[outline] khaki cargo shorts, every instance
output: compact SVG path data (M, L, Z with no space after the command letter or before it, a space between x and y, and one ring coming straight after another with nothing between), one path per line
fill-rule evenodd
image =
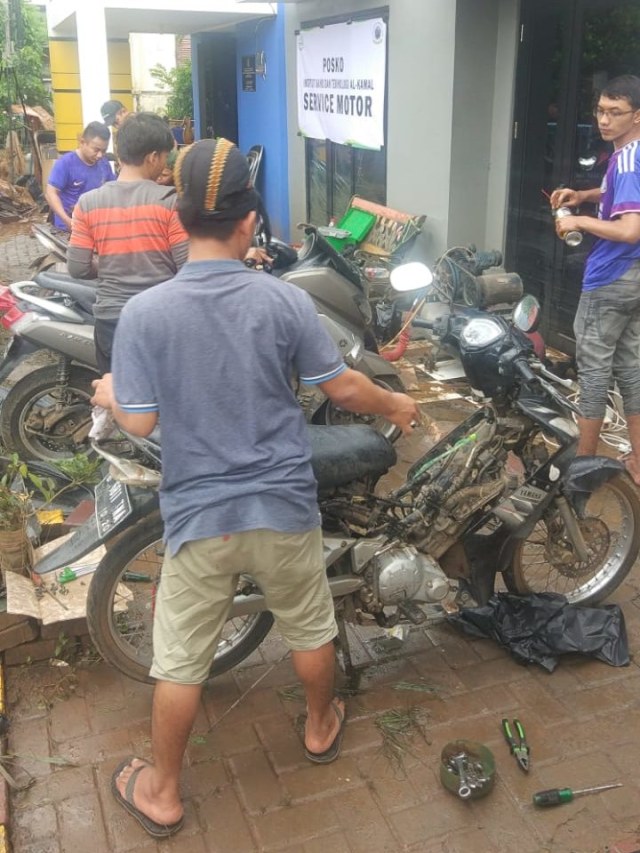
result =
M157 598L153 631L154 658L150 674L154 678L175 683L198 684L206 680L225 625L240 574L250 574L265 595L267 607L273 614L283 640L294 651L314 650L331 641L337 634L333 605L324 565L321 530L317 528L310 532L289 534L262 529L189 542L173 557L166 551Z

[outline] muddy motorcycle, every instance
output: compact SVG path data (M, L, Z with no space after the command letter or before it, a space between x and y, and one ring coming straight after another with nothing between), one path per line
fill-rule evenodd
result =
M21 362L38 350L48 350L57 357L57 362L36 368L15 383L8 393L0 410L0 435L4 444L25 458L37 458L52 461L88 449L88 434L91 427L91 409L92 381L98 377L93 336L92 306L96 295L95 286L60 273L42 272L31 282L18 282L0 290L0 309L6 312L0 323L14 335L0 366L0 381L4 380ZM363 283L357 268L341 257L310 225L309 235L299 253L281 243L282 268L279 272L282 279L308 292L314 301L321 321L333 339L346 363L363 373L386 390L403 391L403 384L395 368L377 354L373 337L369 331L371 314ZM319 424L369 423L392 441L398 438L400 431L384 419L348 413L332 405L316 387L301 384L295 391L308 421Z
M396 449L370 426L309 427L321 514L327 575L335 604L343 653L349 662L346 622L384 626L428 624L458 606L485 603L493 591L498 573L509 590L520 594L547 591L562 593L573 603L598 602L611 593L630 571L640 548L640 502L620 462L600 457L574 458L578 431L572 417L576 408L555 389L552 376L536 358L531 345L520 329L502 318L473 317L458 333L461 359L472 386L485 396L481 406L412 465L403 486L383 496L374 491L379 478L396 463ZM144 467L100 451L112 464L109 473L96 489L96 513L67 542L36 565L35 572L46 575L79 560L101 542L108 548L91 581L86 614L92 638L103 657L127 676L146 682L151 660L153 611L163 555L162 528L156 492L142 485L151 478L159 479L160 445L152 439L135 439L145 459ZM212 677L240 663L260 645L274 622L259 588L248 575L241 577L211 672ZM528 311L516 312L516 323L522 323Z

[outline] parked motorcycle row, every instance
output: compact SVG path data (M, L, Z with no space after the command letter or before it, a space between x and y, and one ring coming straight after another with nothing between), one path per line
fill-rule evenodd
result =
M383 422L357 423L301 385L297 395L307 415L321 510L327 573L340 622L385 626L423 624L456 607L487 603L498 577L514 593L560 592L573 604L600 602L616 589L632 567L640 547L640 502L620 463L609 458L574 457L577 443L576 406L564 396L531 340L540 315L536 299L524 296L512 311L488 310L495 298L502 304L521 296L521 282L511 274L484 272L500 263L499 255L456 249L442 257L432 272L422 264L404 264L391 272L389 289L382 296L399 316L407 307L420 306L415 318L449 354L455 354L479 403L477 410L411 465L403 485L384 497L376 493L377 482L396 463L395 430ZM127 456L107 443L92 446L111 465L95 492L96 512L59 547L37 563L33 571L44 576L75 563L102 544L110 545L92 578L86 612L92 637L104 658L134 680L148 680L153 606L163 558L162 529L156 488L162 464L159 438L128 438ZM38 348L56 353L57 363L36 368L16 383L0 408L2 439L26 458L55 459L86 447L90 421L88 401L95 372L90 285L49 273L12 285L0 298L4 326L14 335L0 370L0 380ZM297 253L282 244L273 244L274 274L307 291L346 361L389 389L403 388L395 366L378 354L372 318L380 299L372 305L363 270L335 251L317 228L305 225L305 242ZM210 674L216 675L241 662L261 644L273 623L261 592L250 577L243 576Z

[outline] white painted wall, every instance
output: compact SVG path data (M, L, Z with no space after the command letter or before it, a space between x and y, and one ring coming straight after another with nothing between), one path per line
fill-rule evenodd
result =
M150 69L159 64L163 65L168 71L176 67L176 44L174 35L131 33L130 39L132 86L137 109L155 112L163 112L166 106L167 94L157 86L157 82L150 73Z

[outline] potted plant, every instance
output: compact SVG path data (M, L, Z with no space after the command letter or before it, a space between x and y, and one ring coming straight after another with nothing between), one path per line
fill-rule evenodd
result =
M31 540L38 537L40 528L37 516L45 507L54 505L65 492L72 494L75 488L97 482L102 459L90 460L83 454L78 454L72 459L59 461L55 466L37 462L37 467L50 475L38 474L14 453L9 457L0 457L0 552L0 568L3 573L7 570L28 573L31 566L32 551Z
M29 494L24 481L30 476L27 467L15 454L4 461L3 472L0 478L0 566L3 576L7 570L27 572L30 561L30 550L27 532L27 519L31 511Z

